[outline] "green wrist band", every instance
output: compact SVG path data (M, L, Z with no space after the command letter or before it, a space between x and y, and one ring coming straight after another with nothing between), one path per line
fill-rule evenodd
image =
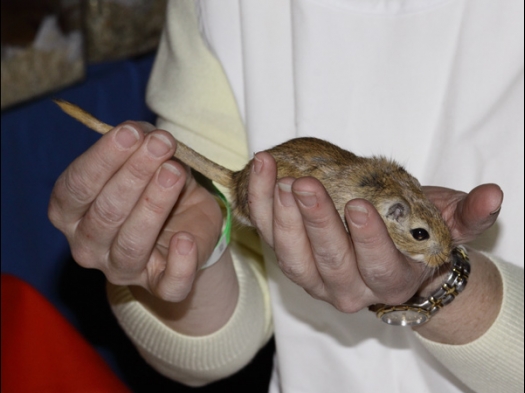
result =
M220 238L215 248L207 262L200 268L201 270L209 267L215 264L219 260L229 244L230 243L231 235L232 220L231 207L225 196L215 187L216 195L218 198L226 208L226 219L223 225L223 230Z

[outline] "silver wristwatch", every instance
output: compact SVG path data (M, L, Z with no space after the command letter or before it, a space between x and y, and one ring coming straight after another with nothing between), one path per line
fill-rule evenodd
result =
M470 272L470 265L466 249L462 246L457 246L452 252L452 268L447 278L438 290L425 299L416 295L408 301L400 305L394 305L376 304L368 308L376 313L377 317L387 324L397 326L417 326L425 323L443 307L451 303L459 293L461 293L466 287Z

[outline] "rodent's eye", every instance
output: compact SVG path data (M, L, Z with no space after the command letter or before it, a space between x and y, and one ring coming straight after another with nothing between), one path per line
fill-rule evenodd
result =
M419 241L426 240L430 237L428 232L425 229L421 228L417 228L410 231L414 239Z

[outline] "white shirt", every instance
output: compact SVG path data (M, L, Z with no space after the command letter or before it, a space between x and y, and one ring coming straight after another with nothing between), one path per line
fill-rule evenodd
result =
M482 183L493 182L502 186L506 198L498 222L477 244L516 264L523 264L523 2L482 0L382 0L322 0L208 1L197 1L202 32L210 48L222 63L246 125L250 150L256 152L297 136L316 136L330 141L359 155L386 155L400 162L424 184L439 185L467 191ZM467 388L424 350L411 331L380 324L367 310L351 315L342 314L326 303L314 299L288 280L271 261L267 266L270 281L277 352L270 392L441 392L469 392Z

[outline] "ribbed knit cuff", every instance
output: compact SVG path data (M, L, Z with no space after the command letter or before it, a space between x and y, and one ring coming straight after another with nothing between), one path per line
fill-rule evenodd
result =
M243 248L232 246L232 254L239 283L239 297L237 305L231 318L220 330L210 335L196 337L180 334L166 326L138 302L127 287L108 286L108 297L113 311L120 324L146 361L160 373L179 382L192 386L200 386L226 377L243 368L267 341L272 333L270 306L267 284L259 263L253 260L257 257Z
M524 388L523 376L524 364L524 333L523 329L524 281L524 274L523 269L488 255L497 267L503 280L503 297L501 310L496 320L486 333L476 340L465 345L447 345L434 342L417 335L425 347L441 362L471 388L478 392L523 392Z

